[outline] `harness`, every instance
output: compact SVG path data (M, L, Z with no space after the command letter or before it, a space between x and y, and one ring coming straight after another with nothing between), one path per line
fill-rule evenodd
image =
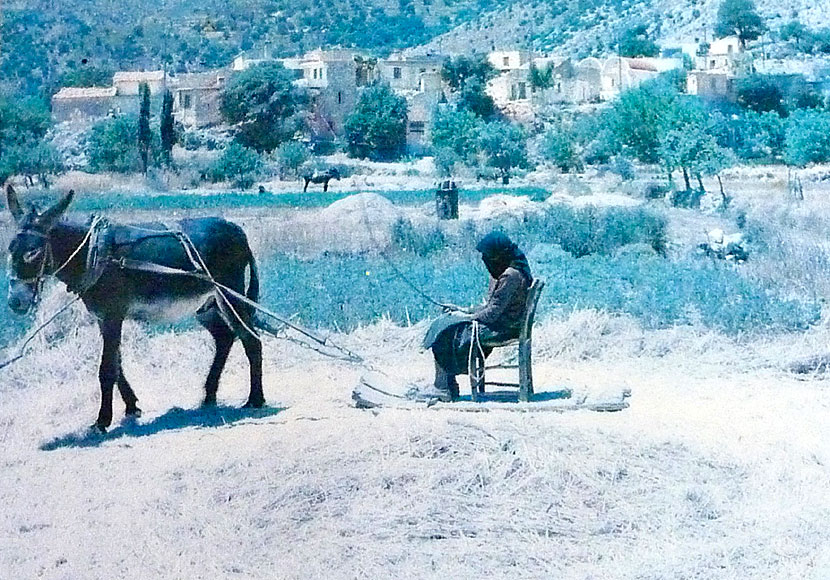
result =
M255 320L255 326L275 338L281 338L303 345L321 354L354 363L364 363L363 357L299 325L263 306L239 292L219 282L213 277L200 253L187 234L178 229L164 225L165 230L157 230L127 225L132 229L145 231L148 235L133 241L131 245L153 237L175 237L182 246L195 270L185 270L146 261L114 256L114 248L119 245L115 242L110 221L95 215L86 234L79 245L63 263L50 274L55 275L61 271L87 246L86 267L75 298L64 306L44 323L24 342L18 355L0 364L1 369L22 358L26 347L33 338L63 312L76 302L97 283L108 267L114 266L122 270L132 270L170 276L185 276L202 280L212 285L223 302L240 325L257 340L261 340L258 333L241 317L229 296L280 323L283 328L289 328L311 340L318 345L338 351L338 357L294 338L279 334L282 328L276 328L262 320ZM29 279L14 279L27 284L36 284L38 297L44 281L47 265L52 266L54 259L49 236L33 230L24 230L25 233L37 236L46 240L44 256L37 277ZM230 322L220 308L220 314L231 327Z

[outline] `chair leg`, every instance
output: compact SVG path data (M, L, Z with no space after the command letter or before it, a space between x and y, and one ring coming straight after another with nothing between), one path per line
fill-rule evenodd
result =
M519 344L518 362L519 366L519 381L520 385L519 392L519 399L522 403L530 401L534 393L533 389L532 370L531 339L521 340Z
M471 358L468 370L468 374L471 388L471 397L474 402L480 401L485 391L485 362L483 357L479 353L475 353Z

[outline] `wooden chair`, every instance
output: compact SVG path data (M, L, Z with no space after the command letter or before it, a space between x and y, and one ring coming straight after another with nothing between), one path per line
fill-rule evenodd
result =
M510 346L518 343L518 365L500 365L486 366L484 358L481 353L476 350L469 359L468 370L471 388L472 401L480 401L485 391L485 385L519 388L518 401L526 402L530 400L534 394L532 375L532 329L539 298L545 285L545 281L537 278L532 282L527 298L525 316L519 338L498 342L486 342L481 346L494 348ZM519 383L501 382L486 382L484 372L488 369L515 369L519 371Z

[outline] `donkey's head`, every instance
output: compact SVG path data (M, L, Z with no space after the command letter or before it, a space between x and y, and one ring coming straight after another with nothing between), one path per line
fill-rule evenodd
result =
M8 298L9 307L15 312L21 314L27 313L37 301L44 277L51 273L53 259L50 236L52 229L67 209L74 195L72 190L53 206L40 213L35 208L23 209L12 186L8 185L6 189L8 207L19 229L9 247L9 270L10 280Z

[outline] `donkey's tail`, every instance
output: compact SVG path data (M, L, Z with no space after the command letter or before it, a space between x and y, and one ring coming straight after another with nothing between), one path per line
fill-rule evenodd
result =
M247 298L253 301L258 301L260 288L258 271L255 258L249 247L248 254L248 265L250 269L250 277L248 286L245 294Z

